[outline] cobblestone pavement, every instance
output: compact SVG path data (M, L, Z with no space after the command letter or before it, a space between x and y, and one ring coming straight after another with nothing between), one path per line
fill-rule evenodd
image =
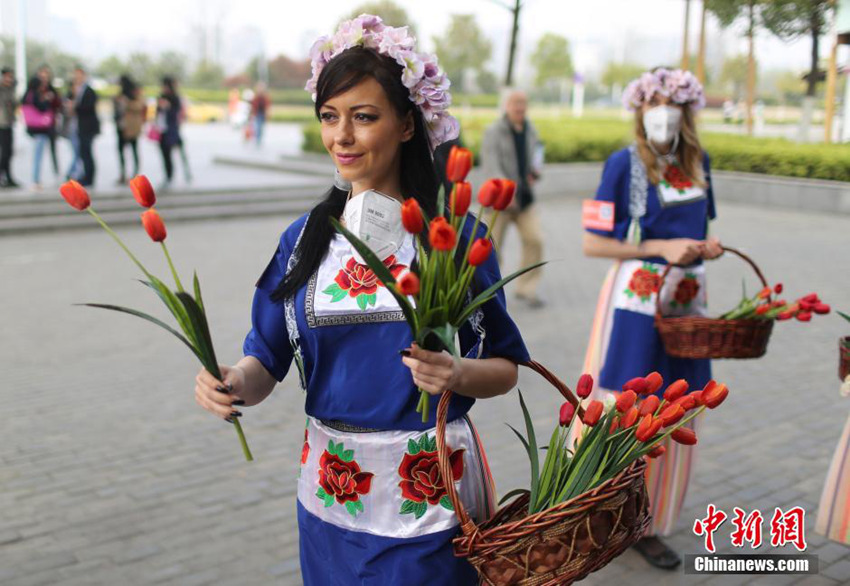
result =
M191 396L196 365L178 344L141 320L71 306L78 301L112 302L162 313L151 295L135 281L133 267L99 230L0 238L0 362L7 413L0 428L0 583L11 586L121 584L226 585L299 584L294 488L303 429L303 396L290 376L262 406L246 410L244 425L257 462L244 464L233 429L199 410ZM809 550L820 557L820 576L802 577L698 577L654 571L631 551L585 582L591 584L850 584L850 549L813 534L814 516L828 462L850 407L838 394L835 340L848 329L834 315L807 323L778 324L767 356L759 361L718 361L715 374L733 389L726 404L704 422L694 481L672 544L682 552L700 553L701 541L688 529L710 502L730 513L733 506L770 513L774 507L805 506ZM574 199L542 203L548 265L543 280L546 309L533 311L514 303L510 306L535 357L572 382L579 374L597 291L608 263L580 255L579 202ZM772 281L783 280L791 296L814 290L836 306L848 308L847 218L730 206L723 207L715 232L728 243L750 251ZM169 235L170 249L185 273L193 263L201 278L221 363L239 359L254 284L291 217L182 224ZM521 424L516 393L473 408L501 493L527 482L527 464L522 448L502 423ZM559 397L534 373L524 372L520 381L539 431L555 424ZM746 266L730 257L710 266L712 305L718 309L735 303ZM119 231L149 266L163 268L158 252L139 229ZM728 551L728 524L718 533L721 551ZM516 266L516 254L508 252L507 265ZM514 248L518 240L511 234L506 247Z

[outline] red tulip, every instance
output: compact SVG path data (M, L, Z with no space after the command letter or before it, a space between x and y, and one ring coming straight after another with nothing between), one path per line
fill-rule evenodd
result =
M812 319L812 315L810 311L801 311L796 314L796 319L799 321L804 322L808 322Z
M808 312L812 311L818 302L816 301L812 301L800 300L799 305L802 310Z
M465 215L470 206L472 193L472 187L470 183L466 182L458 182L453 187L451 195L451 210L454 215L460 217Z
M420 289L420 281L416 274L410 271L406 271L396 282L396 287L399 293L408 296L417 295Z
M481 205L485 207L492 207L501 194L503 187L503 179L493 178L484 182L479 190L478 196L478 200Z
M682 427L672 431L671 437L674 441L683 445L695 445L697 442L697 437L695 433L691 428Z
M138 175L130 180L129 184L133 195L137 202L142 206L148 208L152 207L155 203L156 199L154 190L149 180L145 175Z
M620 429L626 429L632 427L637 421L639 417L639 412L637 408L633 406L624 414L620 422Z
M493 205L493 209L500 211L505 209L510 205L515 193L516 187L516 183L507 179L502 179L502 190L497 199Z
M401 213L402 223L406 231L413 234L420 234L424 228L424 222L421 210L417 200L408 197L403 203Z
M774 288L774 291L777 296L783 292L783 284L781 283L777 283Z
M658 445L646 454L648 457L654 459L659 457L666 452L666 447L662 445Z
M635 432L636 439L642 442L646 442L652 439L658 432L661 428L662 422L660 418L655 418L650 415L646 415L640 421Z
M769 287L765 287L758 293L757 297L760 299L766 299L771 295L772 291L773 290Z
M454 183L464 181L471 168L473 159L472 152L468 149L456 146L456 145L451 148L447 162L446 169L446 176L449 181Z
M592 400L587 408L585 409L584 414L583 423L589 426L594 426L599 420L603 412L603 402L596 400Z
M683 396L687 391L689 386L686 380L680 379L670 385L665 391L663 396L666 401L672 402Z
M770 304L762 304L757 307L755 311L756 315L765 315L771 308L772 310L772 305Z
M795 312L790 310L786 310L788 311L779 312L775 318L779 321L783 321L791 319L795 314Z
M660 416L663 426L668 427L676 423L685 415L685 411L683 407L677 403L675 403L665 407Z
M453 227L446 222L445 218L440 216L431 221L429 235L429 240L431 245L435 250L448 251L454 247L456 242L456 233Z
M652 372L645 377L648 387L645 394L653 394L658 391L663 384L663 377L657 372Z
M628 390L620 394L616 401L616 408L620 413L624 413L633 407L636 401L637 397L636 393L632 390Z
M636 377L631 379L622 385L622 391L633 390L635 393L643 395L648 393L649 383L646 378L642 377Z
M155 242L161 242L165 240L167 235L165 226L162 219L155 209L150 209L143 213L141 217L143 226L150 238Z
M577 383L576 388L576 394L581 398L585 398L589 397L592 391L593 385L593 377L589 374L586 373L581 375Z
M468 261L471 266L478 266L484 263L490 255L492 251L492 242L486 238L480 238L475 241L470 249L469 257Z
M810 293L802 298L801 301L804 301L810 303L818 303L820 300L817 294L815 293Z
M645 398L640 404L639 415L642 416L648 415L653 415L657 410L660 404L660 399L655 395L650 395Z
M686 411L693 409L697 405L695 397L693 395L701 391L695 391L697 392L683 396L674 402L679 405Z
M573 417L575 412L575 408L571 402L567 401L562 404L560 409L559 416L559 426L567 426L571 421Z
M814 312L818 314L827 314L831 312L831 308L828 304L822 303L817 303L814 308Z
M59 189L60 193L67 203L77 210L82 211L88 208L91 204L89 196L85 188L79 182L71 180L61 185Z
M609 428L609 435L613 435L617 430L619 425L619 417L614 416L611 420L611 422Z
M703 391L701 400L709 409L713 409L720 405L725 400L728 395L728 387L724 384L718 384L709 391Z
M685 397L692 399L695 407L705 405L702 401L703 391L694 391Z

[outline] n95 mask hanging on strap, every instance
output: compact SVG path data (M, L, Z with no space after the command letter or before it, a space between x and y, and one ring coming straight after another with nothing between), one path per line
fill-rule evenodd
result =
M347 229L355 235L368 246L371 251L383 261L400 248L406 233L401 222L401 202L394 198L374 190L367 190L349 199L343 213L343 220ZM353 254L358 263L365 264L364 259L353 249Z

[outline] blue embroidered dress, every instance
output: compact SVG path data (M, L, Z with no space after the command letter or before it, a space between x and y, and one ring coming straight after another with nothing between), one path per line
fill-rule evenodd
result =
M711 378L710 361L676 358L667 354L654 324L654 319L660 274L668 263L662 258L648 258L622 262L615 276L608 318L603 332L602 365L598 383L601 388L619 392L624 382L657 370L668 383L683 377L689 382L692 390L702 388ZM703 165L707 187L703 189L689 181L676 165L671 165L658 186L649 183L643 165L632 146L615 152L606 162L595 200L614 203L614 230L586 229L592 233L622 241L627 240L631 223L638 222L641 240L685 238L703 240L707 237L708 220L716 217L713 191L711 187L709 157L704 155ZM661 292L663 315L704 314L706 303L704 269L701 261L690 267L672 269Z
M432 401L429 422L425 425L416 411L418 392L398 352L412 344L412 335L395 300L367 268L357 263L344 236L335 235L319 269L295 296L288 317L286 304L272 302L270 296L287 271L307 217L296 220L282 235L278 249L257 284L252 311L252 328L245 339L244 354L256 357L279 382L285 377L294 358L302 360L308 420L298 491L298 513L302 575L306 585L397 584L457 585L478 583L474 570L466 561L453 555L451 540L457 533L457 522L435 464L434 432L436 401ZM485 516L493 506L486 460L466 415L475 400L455 395L450 410L447 437L454 474L462 500L477 516ZM459 334L461 355L473 357L505 357L517 363L529 358L518 329L508 314L502 291ZM396 274L408 269L415 257L414 239L409 234L402 247L384 263ZM478 286L482 290L502 277L494 254L477 270ZM468 239L474 219L469 215L463 234Z

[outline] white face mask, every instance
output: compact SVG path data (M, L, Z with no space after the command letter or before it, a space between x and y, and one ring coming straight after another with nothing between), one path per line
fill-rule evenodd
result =
M399 249L405 236L405 231L401 221L401 202L394 198L374 190L367 190L353 197L347 201L343 214L343 218L346 228L366 244L380 259L384 260ZM364 259L354 249L353 254L358 263L365 264Z
M645 111L643 118L643 125L648 139L657 144L662 145L670 143L679 133L681 126L682 111L678 108L667 106L658 106Z

